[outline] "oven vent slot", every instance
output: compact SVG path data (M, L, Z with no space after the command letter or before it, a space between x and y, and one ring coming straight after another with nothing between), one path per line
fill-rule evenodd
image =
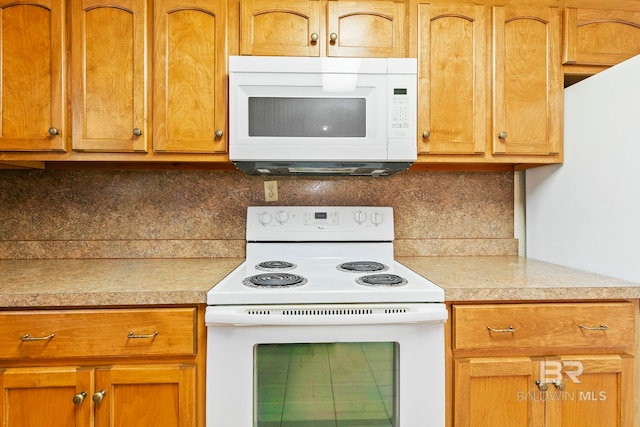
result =
M370 308L332 308L318 309L320 308L308 309L301 308L299 309L255 309L247 310L247 315L258 315L262 316L266 315L287 316L334 316L357 315L390 314L406 313L410 310L406 308L382 308L378 309Z

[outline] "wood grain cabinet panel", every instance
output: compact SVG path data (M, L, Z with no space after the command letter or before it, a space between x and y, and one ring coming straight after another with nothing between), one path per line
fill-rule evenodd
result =
M226 46L226 3L206 0L156 0L154 4L154 76L153 91L154 121L153 148L155 152L170 153L226 153L226 113L227 109L226 72L227 55Z
M269 0L241 0L240 5L240 55L324 56L351 57L404 57L406 53L405 26L405 0L308 0L304 1L290 0L281 1Z
M537 8L506 6L497 6L492 8L493 14L493 112L493 123L491 138L493 154L498 156L505 155L547 156L561 153L563 131L563 77L560 52L561 42L561 10L555 7Z
M418 4L418 50L419 71L418 80L419 90L418 105L419 117L418 134L418 153L423 154L484 154L486 145L487 119L487 63L488 15L486 7L478 5L450 4Z
M42 426L53 427L90 427L92 422L91 392L93 383L93 375L91 370L74 367L30 367L28 368L16 368L0 369L0 415L0 427L9 427ZM77 394L82 400L74 404L74 398Z
M106 368L97 368L95 376L96 389L98 393L104 392L104 398L96 407L96 426L118 426L142 425L147 426L191 427L196 425L196 404L194 396L196 368L192 365L156 365L142 366L125 365Z
M147 32L148 22L148 4L146 0L117 0L110 2L95 0L72 0L71 5L71 46L72 58L71 77L73 132L72 150L99 152L144 152L148 151L149 111L147 70L149 65Z
M279 55L296 56L320 56L320 45L327 41L320 37L321 30L320 0L312 0L302 1L296 0L241 0L240 5L240 54L245 55L258 55L275 56Z
M196 351L196 308L159 308L153 309L56 310L16 311L0 313L0 360L19 359L41 359L81 357L194 355Z
M365 57L405 57L405 36L404 1L385 1L329 0L327 13L328 56Z
M454 349L476 349L562 347L597 347L624 348L632 345L634 337L628 332L634 329L635 316L633 303L610 303L514 304L455 306L453 311L454 333Z
M65 100L65 46L66 16L65 1L58 0L19 2L12 0L2 0L0 4L0 56L1 60L0 89L0 151L66 151L65 139L67 130L65 122L64 106Z
M204 353L198 353L198 343L204 341L204 314L195 307L150 307L146 308L121 308L50 310L10 310L0 312L0 427L48 426L59 427L134 426L192 427L204 425Z
M564 18L564 38L563 61L564 65L589 66L612 66L640 53L640 10L595 9L566 7Z
M579 426L637 427L637 337L638 301L618 302L534 303L510 304L453 304L452 309L452 425L459 427L528 426L551 427Z

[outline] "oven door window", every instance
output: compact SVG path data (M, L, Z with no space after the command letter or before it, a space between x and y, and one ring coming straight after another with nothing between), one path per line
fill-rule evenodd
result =
M323 427L327 426L336 427L361 426L376 427L398 427L398 412L399 344L394 342L361 342L355 343L271 344L259 344L254 347L254 427Z

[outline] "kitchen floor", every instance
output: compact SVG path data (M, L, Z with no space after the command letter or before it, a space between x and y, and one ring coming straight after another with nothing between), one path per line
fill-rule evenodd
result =
M397 343L331 343L327 344L270 344L258 345L256 349L256 367L258 372L256 388L258 406L257 427L397 427L397 412L395 408L397 398L395 378L397 378Z

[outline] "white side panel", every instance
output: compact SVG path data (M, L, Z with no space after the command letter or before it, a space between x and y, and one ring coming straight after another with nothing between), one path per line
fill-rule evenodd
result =
M526 204L527 256L532 258L632 281L640 282L640 138L640 55L566 89L565 90L565 134L564 138L565 164L526 170Z

